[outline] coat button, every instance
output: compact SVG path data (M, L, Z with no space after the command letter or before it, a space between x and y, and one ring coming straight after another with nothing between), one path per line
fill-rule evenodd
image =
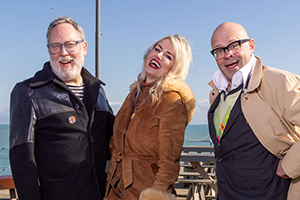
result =
M77 111L80 107L80 105L79 104L75 104L75 109L77 109Z

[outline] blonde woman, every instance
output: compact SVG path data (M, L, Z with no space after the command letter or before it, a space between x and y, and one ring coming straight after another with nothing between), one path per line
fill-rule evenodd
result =
M177 179L179 168L179 160L184 139L185 128L192 118L195 104L194 96L191 90L184 81L188 73L192 58L191 49L189 44L184 37L177 35L171 35L163 38L155 42L148 50L144 56L143 70L139 75L137 80L131 85L129 94L125 100L115 119L114 132L111 142L112 159L108 174L106 193L106 200L113 200L121 199L130 200L145 199L154 195L162 195L161 199L175 199L175 195L174 184Z

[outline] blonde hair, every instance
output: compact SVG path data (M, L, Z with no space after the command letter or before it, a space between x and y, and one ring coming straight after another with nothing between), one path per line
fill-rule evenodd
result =
M192 62L192 53L191 48L187 40L183 36L177 35L169 35L153 43L148 49L143 58L143 70L138 76L137 80L129 87L131 92L135 90L134 98L135 104L141 96L142 82L145 82L146 76L145 67L146 61L150 51L155 48L156 45L162 41L167 39L170 40L175 52L175 58L174 65L169 73L157 80L151 88L150 87L149 94L153 103L157 102L161 97L166 88L167 85L173 83L177 81L184 81L188 74L189 68Z
M81 39L81 40L85 41L85 35L83 30L81 26L75 21L71 18L69 17L57 17L56 19L49 24L48 30L46 35L47 41L48 44L50 40L50 36L51 32L56 25L64 23L67 23L72 25L78 33Z

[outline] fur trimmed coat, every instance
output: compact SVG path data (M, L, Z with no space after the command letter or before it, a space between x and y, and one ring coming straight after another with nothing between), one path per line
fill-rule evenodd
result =
M175 192L174 185L177 179L179 171L179 161L184 140L185 128L192 118L195 105L195 100L192 90L183 82L176 82L176 84L170 84L165 87L164 92L160 100L153 104L151 98L144 102L134 113L133 94L129 93L117 115L114 126L114 132L111 143L112 158L108 173L106 192L106 200L124 199L137 200L141 192L148 188L152 188L151 192L144 193L143 199L153 196L156 192L168 194Z

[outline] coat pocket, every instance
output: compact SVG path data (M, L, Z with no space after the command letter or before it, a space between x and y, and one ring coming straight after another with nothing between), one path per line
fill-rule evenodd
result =
M47 200L76 200L76 186L74 177L67 177L69 178L53 179L45 179L42 186L44 199Z

